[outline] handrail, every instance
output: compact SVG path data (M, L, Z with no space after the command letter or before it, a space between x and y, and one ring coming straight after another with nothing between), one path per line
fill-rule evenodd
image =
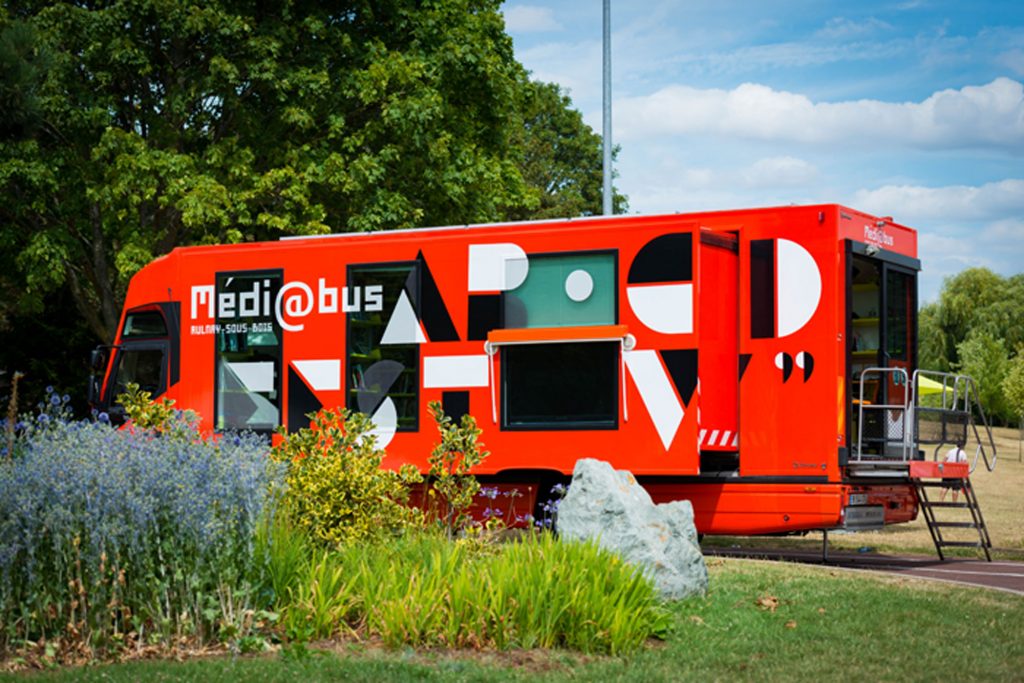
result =
M987 469L993 472L996 465L997 455L994 438L978 394L976 383L971 376L937 371L917 369L913 374L911 391L913 399L911 405L915 408L919 405L918 386L918 378L922 376L942 384L942 400L941 409L953 412L961 412L967 415L974 438L978 445L969 469L970 473L974 472L980 458L984 463ZM978 414L986 433L992 456L990 461L974 415L973 407L977 407ZM938 459L939 452L943 444L939 443L935 451L935 458Z
M908 374L904 368L896 367L885 368L881 367L871 367L863 369L860 375L859 382L858 429L855 460L859 462L864 460L863 447L864 442L865 410L871 410L900 411L901 442L900 446L901 454L900 461L907 461L910 450L911 439L907 424L908 406L913 405L908 400L910 396L908 392L904 392L904 399L902 404L869 404L865 401L864 390L867 383L866 377L877 374L882 381L886 375L902 376L904 385L908 380ZM883 451L888 439L884 439Z

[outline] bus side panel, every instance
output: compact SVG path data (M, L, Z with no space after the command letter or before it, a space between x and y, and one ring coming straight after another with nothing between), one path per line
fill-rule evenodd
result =
M816 210L798 209L774 214L773 219L747 226L740 238L740 369L741 476L838 477L838 450L843 433L839 421L842 402L838 361L842 343L836 321L840 318L840 258L833 233L824 214Z
M432 324L425 309L415 311L422 341L418 346L416 421L414 430L380 434L387 447L389 467L408 462L423 468L437 436L427 405L455 392L484 429L483 443L492 454L479 471L483 474L509 469L550 469L569 474L578 458L596 457L637 473L696 474L698 466L696 397L684 388L695 383L696 368L675 362L690 352L695 362L699 313L694 273L699 273L694 226L671 218L634 225L627 231L575 224L435 235L427 241L410 234L394 238L382 234L375 239L306 241L186 253L182 280L186 291L213 286L217 273L280 271L286 291L277 304L283 319L282 366L276 370L282 396L277 397L284 425L300 424L295 417L320 406L333 408L353 404L348 400L361 378L349 362L350 323L342 312L323 313L348 286L350 304L356 285L347 281L353 266L420 263L420 306L424 306L429 270L434 302L451 324ZM609 252L616 254L617 274L613 281L618 320L637 339L633 357L616 371L617 425L611 429L508 429L502 425L502 356L487 357L479 330L470 338L473 297L499 297L501 291L469 291L471 247L510 243L527 255ZM194 306L189 295L182 303L187 333L183 342L183 367L191 389L182 391L183 403L201 410L207 427L213 427L216 324L206 305ZM651 253L676 255L687 264L685 281L650 281L650 272L635 265L650 260ZM635 298L651 291L668 292L669 321L678 321L686 309L690 318L689 329L665 328L660 312L635 307ZM440 378L434 369L454 363L474 368L473 377ZM566 296L561 285L550 296ZM324 375L327 368L335 375L332 381ZM670 261L669 274L680 272ZM653 277L668 277L659 270Z
M808 486L803 484L735 484L708 482L688 484L666 484L642 482L656 503L685 499L693 504L695 525L700 533L717 535L781 533L826 528L834 528L840 525L843 500L843 487L838 484Z

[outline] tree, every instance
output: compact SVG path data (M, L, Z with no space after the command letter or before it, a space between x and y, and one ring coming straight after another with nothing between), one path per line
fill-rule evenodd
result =
M1006 424L1013 417L1009 404L1003 392L1003 384L1009 369L1009 363L1006 349L1002 340L994 338L991 334L985 331L975 331L957 346L958 356L962 359L957 368L958 372L971 376L975 382L980 402L987 415Z
M0 12L0 27L14 48L0 53L6 92L22 92L19 118L7 116L0 144L0 192L9 200L0 205L0 287L14 312L39 314L48 293L66 288L94 336L108 342L113 336L129 278L143 265L177 245L267 239L283 235L398 228L525 218L547 209L583 214L596 208L593 173L597 138L553 86L533 85L513 56L496 0L371 0L285 2L117 0L94 3L7 2ZM45 57L46 69L27 68Z
M1008 406L1010 414L1020 420L1024 420L1024 356L1023 349L1019 348L1016 356L1010 363L1008 371L1003 381L1003 390Z
M950 371L950 365L947 353L947 345L946 334L941 325L940 321L941 311L938 303L930 303L920 308L918 315L918 338L919 342L918 357L918 364L920 368L945 372Z
M979 322L980 312L1004 299L1005 282L1003 278L986 268L969 268L945 281L939 298L939 321L946 345L945 356L951 367L960 362L958 347L972 331L980 327ZM1000 330L988 329L989 334L1001 338Z
M525 180L537 199L537 207L526 207L513 211L512 218L521 219L533 218L540 219L600 214L603 201L603 139L583 122L582 115L571 107L571 102L557 85L537 82L525 82L523 90L522 158L519 165ZM613 212L617 214L626 212L628 205L625 195L613 192ZM617 146L613 156L617 156Z
M978 385L986 411L1001 421L1013 420L1017 414L1009 387L1017 385L1008 376L1019 361L1020 353L1024 346L1024 273L1005 278L984 268L970 268L945 281L938 301L922 307L919 313L919 364L921 368L962 372L973 376Z

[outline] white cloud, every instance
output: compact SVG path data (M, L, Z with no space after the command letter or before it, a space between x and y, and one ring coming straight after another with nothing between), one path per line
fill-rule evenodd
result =
M837 38L848 39L853 37L876 34L882 31L887 31L893 28L890 24L873 17L858 22L842 17L836 17L831 19L826 23L825 27L817 32L818 37L833 39Z
M1015 74L1019 76L1024 76L1024 49L1012 49L999 54L996 59L997 63L1009 69Z
M665 87L649 96L626 98L615 103L616 139L631 140L668 135L716 135L783 142L818 144L900 144L924 148L952 149L978 147L998 148L1015 153L1024 153L1024 85L1008 78L999 78L986 85L938 91L921 102L893 103L867 99L834 103L814 102L805 95L773 89L764 85L745 83L731 90L699 89L676 85Z
M818 169L807 161L789 156L780 156L760 159L740 173L747 187L796 187L808 184L818 176Z
M1008 179L977 186L962 185L939 187L893 185L854 193L851 206L878 215L893 215L897 221L918 230L919 254L923 268L920 287L922 302L935 300L943 279L969 267L986 267L1005 275L1024 272L1024 218L1024 179Z
M563 27L555 18L551 8L528 5L515 5L504 10L506 29L511 32L523 32L521 33L560 31Z
M982 236L985 241L996 244L1007 244L1024 245L1024 219L1018 218L1008 218L1006 219L998 220L988 225L985 229ZM1024 273L1024 263L1020 263L1020 270Z
M912 222L919 221L940 220L944 223L974 223L980 221L992 221L1008 215L1024 213L1024 179L1007 179L979 186L962 185L941 187L928 187L905 185L892 185L870 190L861 190L855 193L855 206L871 213L900 216L898 220Z

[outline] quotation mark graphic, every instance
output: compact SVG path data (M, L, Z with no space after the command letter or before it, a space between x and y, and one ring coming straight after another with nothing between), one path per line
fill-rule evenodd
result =
M783 383L787 382L793 372L794 366L803 370L803 381L805 382L809 380L813 372L814 364L814 358L809 352L803 351L799 351L794 359L789 353L783 352L779 352L775 358L775 365L782 371L783 377Z

